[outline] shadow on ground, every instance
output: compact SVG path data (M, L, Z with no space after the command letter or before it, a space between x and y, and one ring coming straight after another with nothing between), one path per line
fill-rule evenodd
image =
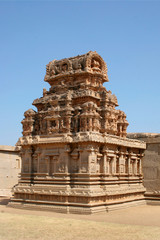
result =
M0 205L7 205L9 203L10 199L11 198L0 198Z

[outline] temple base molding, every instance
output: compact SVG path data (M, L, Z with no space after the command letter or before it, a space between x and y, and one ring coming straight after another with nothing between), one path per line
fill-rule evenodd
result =
M22 202L15 199L8 204L9 208L10 207L21 209L21 208L31 210L36 210L51 211L61 213L80 214L84 214L88 215L101 212L107 212L126 208L131 207L142 205L146 205L146 201L142 195L141 199L133 200L129 200L125 202L113 203L94 206L70 206L66 204L67 205L60 205L58 202L57 204L45 202L39 202L35 201L31 202L26 200L24 203L22 200Z

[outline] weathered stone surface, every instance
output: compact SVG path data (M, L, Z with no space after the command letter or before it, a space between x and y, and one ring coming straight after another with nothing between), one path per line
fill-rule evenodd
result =
M22 166L21 178L18 185L15 189L11 205L14 206L22 205L28 207L38 206L42 208L63 212L84 213L89 213L116 208L129 202L134 203L142 200L145 190L142 183L141 161L145 147L145 143L139 141L126 138L126 131L128 124L125 113L116 109L118 105L116 96L114 95L103 86L103 83L108 81L107 72L107 66L101 57L95 52L90 52L83 55L66 59L52 61L47 66L45 79L50 85L49 91L43 89L43 97L34 100L33 105L37 107L37 112L31 109L23 113L25 117L22 122L23 126L23 136L19 140L17 144L21 146Z
M18 180L18 174L20 173L21 167L21 159L19 155L19 148L11 146L1 145L0 146L0 196L11 196L12 194L12 190L13 186L17 184Z
M147 148L146 146L145 154L143 162L143 167L144 183L145 188L146 186L146 191L145 195L146 199L154 201L160 200L160 134L156 133L131 133L127 135L130 138L134 139L138 139L146 142Z

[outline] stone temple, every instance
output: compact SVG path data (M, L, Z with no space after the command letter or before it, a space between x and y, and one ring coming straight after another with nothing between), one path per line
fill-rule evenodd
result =
M145 189L142 183L142 159L144 150L146 146L144 142L126 138L126 131L128 124L125 113L116 109L118 105L116 96L106 89L103 85L104 82L108 82L107 67L103 59L95 52L91 51L83 55L52 61L47 65L45 79L43 79L51 85L49 91L43 89L43 97L37 99L33 101L33 105L37 108L37 111L30 109L24 113L24 118L22 122L23 128L23 136L19 139L18 144L21 148L22 165L22 169L19 182L14 191L14 196L9 206L18 207L35 208L67 213L77 213L88 214L101 211L107 211L144 202L144 195Z

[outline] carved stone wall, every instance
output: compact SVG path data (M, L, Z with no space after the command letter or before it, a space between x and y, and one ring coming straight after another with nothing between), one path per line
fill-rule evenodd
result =
M147 202L147 203L154 204L160 204L160 134L156 133L131 133L127 135L129 136L127 137L134 139L138 139L142 141L146 142L146 149L144 153L144 159L142 167L143 167L143 171L144 179L143 178L144 185L146 189L145 195Z
M45 79L50 85L49 91L43 89L43 97L33 101L33 105L37 108L37 111L30 109L24 113L25 117L22 122L23 128L23 136L19 140L17 144L21 146L22 166L21 178L18 185L15 189L11 205L16 206L22 205L29 207L37 207L56 211L82 213L90 213L98 211L107 211L112 208L115 208L129 204L137 204L143 200L145 190L142 183L142 170L141 163L145 147L145 143L135 140L126 139L126 132L128 124L125 113L116 109L118 105L116 96L114 95L103 86L103 83L108 81L107 70L107 66L101 57L95 52L89 52L80 56L59 60L54 60L47 65Z

